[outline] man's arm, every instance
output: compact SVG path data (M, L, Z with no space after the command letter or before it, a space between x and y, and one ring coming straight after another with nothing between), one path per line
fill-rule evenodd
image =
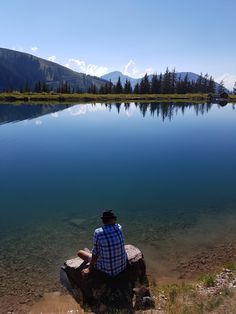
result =
M92 256L89 266L89 270L90 272L93 268L93 267L95 264L98 258L98 255L96 255L92 254Z
M85 276L89 275L92 270L94 265L96 262L98 258L98 255L94 255L93 253L91 260L89 264L89 267L82 270L82 275Z
M88 275L92 270L98 258L99 254L99 253L98 236L95 231L93 239L93 243L92 256L90 263L89 262L89 267L85 269L82 271L83 275Z

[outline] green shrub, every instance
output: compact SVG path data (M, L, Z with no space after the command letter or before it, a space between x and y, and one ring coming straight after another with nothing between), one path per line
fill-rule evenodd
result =
M215 286L215 279L212 275L208 274L204 274L206 275L201 276L200 280L203 284L204 286L208 288L208 287L212 287Z

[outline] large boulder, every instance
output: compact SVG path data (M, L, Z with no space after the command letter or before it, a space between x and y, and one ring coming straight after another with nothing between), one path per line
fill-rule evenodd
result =
M128 264L126 269L121 273L114 277L111 277L99 271L95 270L86 277L82 276L81 271L89 266L83 260L78 257L66 261L62 267L61 274L61 282L69 291L77 301L83 306L88 306L94 310L92 311L112 311L112 309L125 310L130 313L138 309L154 308L154 303L150 295L148 287L148 281L146 273L146 267L142 252L137 248L132 245L126 245L125 247L128 257Z

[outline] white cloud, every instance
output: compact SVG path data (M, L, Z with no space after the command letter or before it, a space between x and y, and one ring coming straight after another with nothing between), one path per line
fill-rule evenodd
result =
M95 65L93 64L86 64L86 62L82 60L78 59L70 58L65 65L67 67L75 71L80 72L91 75L96 76L101 76L107 73L108 71L107 67Z
M97 102L96 106L90 104L84 105L80 105L74 106L68 109L68 113L69 112L71 116L79 116L84 115L90 112L105 111L106 109L106 107L98 103Z
M33 51L34 52L38 50L38 47L34 46L30 48L32 52Z
M37 125L42 125L43 122L40 120L36 120L35 123Z
M55 62L56 58L56 56L51 56L47 58L49 59L47 60L54 62Z
M216 81L220 83L223 80L225 87L229 89L230 90L232 90L236 81L236 75L227 73L225 73L220 76L215 78Z
M154 73L154 71L152 67L149 67L145 69L144 73L146 74L147 73L149 75Z
M138 75L138 71L135 63L133 60L131 60L125 65L124 70L124 74L132 77L136 77Z
M54 118L59 118L59 115L56 111L55 113L51 113L51 116Z
M15 46L11 49L13 50L23 52L25 52L25 49L21 47L17 47L17 45L15 48Z
M134 78L138 78L142 77L147 73L148 75L153 73L153 69L151 67L147 67L144 71L139 71L137 67L135 62L132 59L125 65L123 74L130 76Z

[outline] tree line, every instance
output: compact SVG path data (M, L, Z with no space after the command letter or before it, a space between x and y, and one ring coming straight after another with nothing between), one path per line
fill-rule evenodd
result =
M107 83L98 90L94 86L91 90L95 93L107 94L111 93L120 94L122 93L127 94L131 93L138 94L171 94L178 93L176 94L195 93L214 93L216 92L221 93L225 91L224 82L222 80L219 86L217 86L212 76L200 74L197 80L190 80L187 73L184 78L178 77L175 70L171 71L167 68L165 73L160 75L154 74L150 77L146 74L139 82L135 84L134 88L132 88L130 81L127 79L123 87L119 78L116 84Z
M198 76L197 80L190 80L188 73L183 78L177 75L175 69L171 71L167 68L164 74L161 73L160 75L154 74L150 76L146 74L141 80L132 87L131 82L127 79L123 86L119 77L116 84L112 84L111 81L100 87L100 90L94 85L91 86L88 91L89 93L108 94L128 94L132 93L137 94L168 94L205 93L223 93L225 90L224 82L222 81L217 85L212 76L210 76L206 73L204 76L202 73ZM232 93L236 94L236 82Z
M107 82L99 88L94 84L88 87L87 91L84 92L95 94L132 94L130 93L139 94L167 94L206 93L223 93L225 90L224 83L222 80L218 86L211 75L210 77L206 72L205 76L201 73L196 80L190 80L188 73L183 78L177 75L174 68L171 72L167 67L165 73L159 75L155 74L148 76L147 74L133 87L128 78L122 86L120 76L115 84L110 81ZM82 93L78 86L78 88L71 87L70 83L66 81L61 82L58 86L54 87L50 86L44 81L38 80L33 87L26 82L25 86L19 89L20 92L34 92L39 93L43 92L72 93ZM232 92L236 95L236 81ZM6 92L10 92L13 90L6 90Z

